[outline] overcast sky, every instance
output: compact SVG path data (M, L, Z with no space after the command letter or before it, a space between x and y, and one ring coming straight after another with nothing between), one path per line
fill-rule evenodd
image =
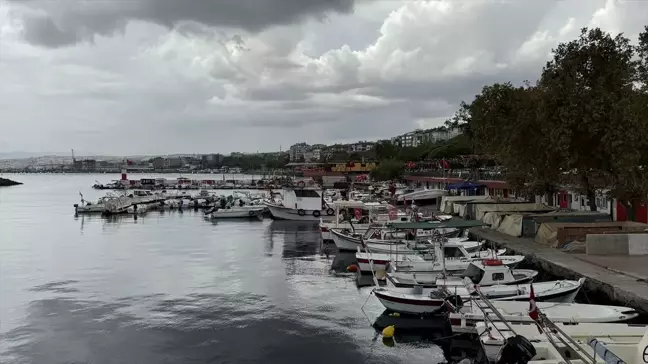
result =
M499 81L535 80L557 42L574 39L582 27L599 26L612 33L623 32L634 40L648 20L648 1L533 1L299 0L0 0L0 151L63 152L73 148L81 153L121 155L144 154L274 151L298 142L329 143L386 138L418 128L436 126L452 115L462 100L469 100L486 84Z

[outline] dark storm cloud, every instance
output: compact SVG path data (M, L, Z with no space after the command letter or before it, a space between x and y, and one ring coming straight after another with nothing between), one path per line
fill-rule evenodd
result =
M57 47L78 42L82 40L90 40L97 34L108 35L123 28L128 21L136 19L148 21L168 27L174 27L178 22L191 21L207 25L243 29L254 33L275 25L291 24L308 17L320 18L330 12L347 13L353 10L354 0L139 0L98 2L86 1L8 0L14 3L24 5L42 13L38 15L32 14L26 17L25 37L29 42L49 47Z

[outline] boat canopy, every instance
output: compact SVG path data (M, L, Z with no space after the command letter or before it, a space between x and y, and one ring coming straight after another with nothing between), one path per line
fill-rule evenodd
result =
M336 207L341 209L348 208L365 208L366 204L364 202L360 201L356 201L352 200L348 201L341 200L343 201L336 201L331 204L335 206Z
M486 187L485 186L484 184L480 184L468 181L464 181L464 182L449 184L445 187L446 190L450 190L473 189L482 187Z
M396 229L430 229L453 228L461 228L480 227L485 225L482 221L474 220L466 220L454 219L456 220L451 220L439 222L413 222L391 223L387 224L388 227Z

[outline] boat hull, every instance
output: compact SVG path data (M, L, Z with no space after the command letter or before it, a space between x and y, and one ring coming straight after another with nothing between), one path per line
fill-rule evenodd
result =
M208 217L212 219L218 219L239 218L237 219L246 218L257 218L262 217L264 208L258 208L256 209L223 209L215 211L209 214Z
M410 288L416 286L421 286L425 288L430 288L437 287L437 280L443 277L442 276L443 272L439 272L423 273L418 275L416 281L414 279L414 275L407 273L393 272L387 274L387 278L392 286L400 288ZM533 270L523 269L513 269L512 273L516 279L503 284L510 285L517 285L531 282L537 276L538 272ZM481 287L487 287L485 284Z
M397 297L377 290L373 292L386 309L396 312L410 314L433 314L439 311L443 306L445 301L442 299L413 299Z
M637 317L638 313L633 309L627 307L584 304L555 303L547 302L538 302L537 306L552 322L568 324L579 323L610 323L627 321ZM477 308L475 304L465 303L460 312L450 312L449 318L453 333L475 333L476 323L484 321L483 313ZM507 321L512 324L527 324L535 322L528 314L528 303L507 301L492 301L491 303L496 307Z
M400 250L398 254L418 254L421 252L403 248L405 244L390 240L383 240L369 239L366 243L372 252L392 254L396 254L397 250ZM344 233L340 230L334 229L329 229L330 235L335 244L340 251L357 251L358 248L363 248L360 236L353 236ZM446 233L446 236L457 235L457 231L453 231ZM475 248L478 249L482 244L475 242ZM358 233L364 233L364 231L357 230Z
M327 221L333 220L334 216L328 216L326 209L319 210L319 216L313 216L313 210L304 210L304 215L299 215L298 209L293 209L266 203L272 217L272 218L280 220L306 221L318 222L322 220Z
M342 234L340 231L331 229L330 234L335 244L339 251L357 251L358 248L361 247L361 241L359 237L353 237L346 234Z
M321 236L323 241L328 242L334 242L333 235L331 231L333 229L347 229L351 230L353 228L357 233L362 234L369 228L369 224L353 224L353 226L348 223L340 223L336 224L333 222L323 222L323 220L320 224L320 230Z

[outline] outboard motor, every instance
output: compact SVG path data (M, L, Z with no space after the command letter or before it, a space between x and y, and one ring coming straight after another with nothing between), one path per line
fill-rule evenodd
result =
M461 308L464 304L463 299L458 295L450 295L445 298L445 302L444 306L447 310L451 312L455 312Z
M536 355L536 351L533 345L529 341L528 339L521 335L517 335L507 339L502 348L496 361L496 364L527 364Z

